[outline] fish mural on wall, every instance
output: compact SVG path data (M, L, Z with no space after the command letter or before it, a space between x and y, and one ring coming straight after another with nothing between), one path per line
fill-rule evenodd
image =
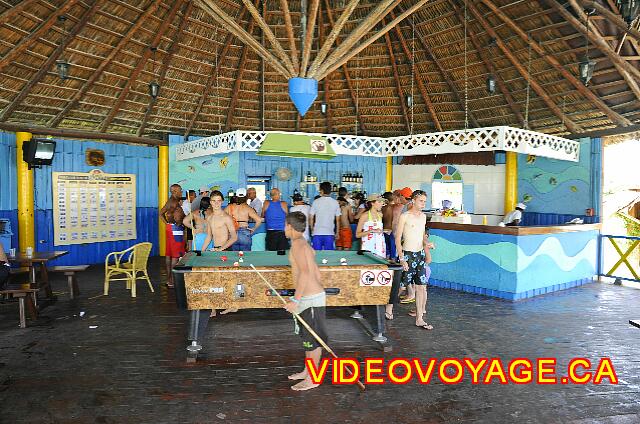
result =
M568 214L583 215L586 208L592 207L592 148L590 140L582 139L580 143L580 155L578 163L541 157L533 161L531 155L518 155L518 192L529 195L530 199L525 201L528 207L527 212L551 214Z
M221 169L225 169L227 166L229 161L229 157L228 156L223 158L220 161L220 167Z

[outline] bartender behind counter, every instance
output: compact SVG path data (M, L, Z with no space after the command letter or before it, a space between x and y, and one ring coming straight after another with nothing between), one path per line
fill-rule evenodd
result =
M513 211L510 212L504 217L503 224L507 226L519 226L522 218L522 212L526 209L526 205L522 203L518 203Z

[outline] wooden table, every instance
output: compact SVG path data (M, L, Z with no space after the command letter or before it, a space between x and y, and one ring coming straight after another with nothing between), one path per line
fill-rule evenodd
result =
M66 255L69 251L38 251L29 256L18 251L15 256L7 255L7 257L10 263L15 263L29 268L29 280L32 288L40 290L45 290L46 297L50 299L54 297L52 291L49 281L47 269L46 265L48 261L53 260L59 257ZM37 281L36 274L36 265L40 267L40 281Z

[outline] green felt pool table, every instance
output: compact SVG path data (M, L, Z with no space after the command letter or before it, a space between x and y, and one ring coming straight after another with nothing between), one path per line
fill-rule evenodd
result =
M262 252L244 252L242 256L237 252L190 252L183 257L173 269L177 307L191 311L190 337L192 344L198 340L206 328L210 310L217 309L283 308L283 304L251 267L252 264L282 296L290 296L295 293L287 251L285 255L279 255L273 251ZM391 290L399 285L400 265L365 251L317 251L316 258L327 296L327 306L372 306L376 311L376 321L373 325L376 337L381 341L384 325L384 307L389 301Z

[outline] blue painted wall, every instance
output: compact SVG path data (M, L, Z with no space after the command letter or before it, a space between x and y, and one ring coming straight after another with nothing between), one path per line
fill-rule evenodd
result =
M56 260L54 265L93 264L103 262L106 255L113 251L123 250L139 242L147 241L153 244L152 255L158 255L158 220L157 197L158 188L157 157L157 148L151 147L72 140L57 140L56 151L52 165L35 170L35 200L36 242L38 250L68 250L69 254ZM107 173L127 173L136 175L137 231L137 239L87 244L53 246L52 172L87 172L95 168L85 164L85 149L102 149L105 153L105 165L98 168Z
M300 183L308 171L318 176L319 182L326 180L338 183L342 174L359 172L363 174L364 188L368 193L383 192L385 187L386 158L351 156L339 156L331 160L314 160L280 157L258 156L253 152L239 152L202 157L181 161L175 161L175 146L183 142L183 138L179 136L170 136L170 183L180 183L184 189L197 189L202 186L213 187L217 186L225 195L230 190L246 186L247 177L254 176L271 177L271 186L279 188L285 196L283 200L289 201L294 189L300 190ZM291 178L287 181L280 181L275 177L275 173L278 168L287 168L291 170Z
M538 157L534 158L526 155L518 155L518 189L519 199L527 204L527 208L524 218L524 225L551 225L565 222L576 217L590 218L585 216L585 210L592 207L595 211L596 219L586 219L587 222L598 222L600 203L601 160L601 139L591 139L585 138L580 140L580 157L578 163Z
M15 133L0 132L0 219L10 219L13 235L11 238L11 247L17 247L18 243L17 212L17 193L16 160Z

